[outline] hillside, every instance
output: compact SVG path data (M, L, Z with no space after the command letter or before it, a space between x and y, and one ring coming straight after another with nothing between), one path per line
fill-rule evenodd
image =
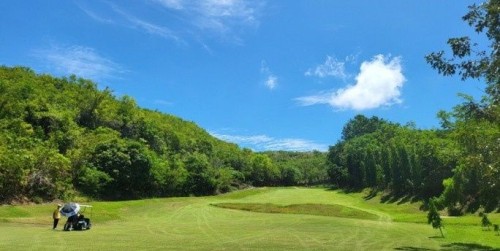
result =
M264 185L279 181L280 177L279 170L274 169L268 157L217 139L195 124L174 116L138 107L134 99L128 96L116 97L108 88L100 90L94 82L73 76L62 78L37 73L26 67L0 67L0 204L16 201L33 201L38 202L70 198L77 194L104 199L132 199L161 196L214 194L257 183Z

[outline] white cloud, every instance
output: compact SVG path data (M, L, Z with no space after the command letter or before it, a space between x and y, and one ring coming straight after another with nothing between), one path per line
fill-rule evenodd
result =
M162 5L167 8L171 9L180 10L184 8L184 1L182 0L153 0L156 2Z
M140 19L136 18L132 16L127 16L127 17L134 25L150 34L154 35L158 35L165 38L170 38L178 41L178 37L174 35L173 34L168 28L153 24Z
M154 103L160 105L166 106L170 106L174 104L173 103L169 101L165 100L161 100L157 99L159 100L154 100Z
M243 147L249 148L255 151L272 151L276 150L295 151L302 151L300 152L317 150L320 151L326 151L328 147L327 145L319 144L308 140L288 138L284 139L277 139L264 135L256 135L250 136L236 135L220 134L212 132L211 131L211 135L225 141L235 143Z
M86 14L94 20L99 22L109 24L113 24L115 23L112 19L104 17L103 17L99 15L93 11L82 5L79 5L77 2L77 6Z
M200 30L214 32L220 35L225 35L232 34L239 27L250 27L258 25L258 21L259 9L261 5L261 1L235 0L209 0L201 1L179 0L155 0L155 2L168 9L177 12L185 17L184 21Z
M265 80L265 82L264 83L268 89L272 90L276 88L278 84L278 77L273 74L267 65L267 64L263 59L261 62L261 66L260 71L263 76L264 74Z
M305 73L306 76L314 76L322 78L328 77L330 76L339 78L344 79L348 76L347 75L345 71L345 62L340 61L333 57L329 56L328 55L324 63L313 68L308 69Z
M333 91L323 92L316 95L301 97L296 99L300 104L306 106L318 104L326 104L339 109L347 109L360 110L373 109L382 106L387 106L402 102L400 98L401 92L405 78L402 72L401 60L399 56L391 59L382 55L377 55L370 61L366 61L361 64L360 71L356 78L355 84Z
M278 78L276 76L272 75L269 75L265 83L267 87L271 90L272 90L277 86L278 82Z
M97 12L83 5L77 4L78 7L88 16L94 20L98 22L110 25L114 25L123 26L131 29L135 29L149 34L162 37L166 39L170 39L178 42L182 42L180 38L171 30L164 26L160 25L147 21L125 11L117 5L110 2L105 2L105 5L99 11L107 14L97 14ZM166 2L176 2L174 1L163 1Z
M35 56L46 62L48 67L58 73L66 75L73 74L78 76L95 80L99 80L111 78L115 78L119 75L124 72L123 68L118 64L100 55L92 48L81 46L69 46L65 47L61 46L54 46L49 49L39 50L35 51Z
M84 4L76 3L77 6L88 16L94 20L101 23L110 25L123 26L145 32L149 34L159 36L166 39L170 39L182 44L186 44L186 36L190 36L195 41L201 40L205 37L215 37L230 42L241 43L240 35L249 28L253 28L258 27L259 23L260 10L263 6L263 0L145 0L155 4L151 10L154 15L149 15L148 18L144 18L144 14L139 15L137 10L132 9L119 1L115 2L106 1L100 2L101 6L91 8Z
M168 39L172 39L176 41L181 41L169 28L146 21L124 11L115 5L111 5L111 8L117 13L123 16L128 22L126 25L130 28L135 28L143 31L152 35L156 35Z

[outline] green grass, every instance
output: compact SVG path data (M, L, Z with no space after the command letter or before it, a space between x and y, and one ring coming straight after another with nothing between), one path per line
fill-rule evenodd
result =
M345 193L317 188L258 188L219 196L175 198L114 202L94 202L92 214L93 229L81 232L51 231L51 214L56 205L0 206L0 250L496 250L500 249L500 238L491 231L483 231L480 225L481 217L469 216L457 218L444 218L446 238L439 238L439 231L426 224L426 213L418 210L420 203L380 203L380 196L365 201L363 193ZM279 212L267 213L229 209L210 205L226 205L267 207ZM500 223L500 214L488 214L492 223Z
M297 214L302 214L326 216L350 218L361 219L375 220L379 219L380 216L357 209L344 206L336 205L314 204L307 204L277 205L269 203L219 203L211 205L223 208L235 209L249 211L253 212L268 213Z

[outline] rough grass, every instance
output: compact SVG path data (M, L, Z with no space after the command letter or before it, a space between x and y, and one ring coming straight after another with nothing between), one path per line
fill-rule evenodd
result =
M439 232L426 224L426 213L418 211L419 203L380 203L380 197L374 197L366 201L362 193L344 193L316 188L269 188L242 191L220 196L176 198L113 202L99 202L89 203L94 206L91 219L95 225L92 230L81 232L61 232L62 223L57 231L51 230L51 214L56 205L0 206L0 250L496 250L500 249L500 236L496 236L493 231L483 231L480 225L481 218L477 216L470 216L458 218L443 218L446 238L440 238ZM302 210L301 214L279 213L261 213L215 207L210 205L223 203L246 204L270 204L275 208L280 207L298 211ZM319 205L320 212L336 207L369 213L378 216L376 220L317 215L315 207L309 205ZM492 223L500 223L499 214L488 214ZM289 205L300 205L295 208Z
M279 205L268 203L220 203L211 205L223 208L225 208L242 210L254 212L267 213L299 214L315 215L337 217L351 218L360 219L375 220L379 219L379 216L368 212L357 209L344 206L336 205L314 204L303 204Z

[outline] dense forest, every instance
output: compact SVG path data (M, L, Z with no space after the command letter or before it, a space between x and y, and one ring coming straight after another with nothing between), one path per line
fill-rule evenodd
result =
M241 149L236 145L218 140L196 125L173 116L140 108L130 96L115 97L109 89L99 90L92 81L75 77L59 78L37 73L25 67L0 67L0 202L5 203L16 201L43 201L69 198L78 194L100 199L129 199L162 196L187 195L206 195L220 193L248 186L307 184L326 180L326 172L323 163L325 154L317 153L311 155L299 153L302 162L313 159L310 164L317 163L324 168L313 172L316 166L309 169L310 165L275 165L268 155L255 153L248 149ZM294 158L285 154L279 159L289 162Z
M206 195L221 193L250 186L329 185L348 190L360 190L368 188L375 192L383 191L397 198L407 197L427 201L432 198L437 206L455 214L478 211L481 207L486 211L498 210L500 206L500 116L499 1L490 1L480 5L473 5L463 19L479 33L485 34L491 44L487 46L488 51L480 51L468 37L452 38L447 41L452 51L449 59L443 51L428 54L424 59L442 75L457 75L464 79L475 78L485 81L484 97L479 101L463 94L464 102L450 111L438 111L441 128L430 130L420 130L412 123L401 125L381 118L358 115L347 122L343 129L340 141L330 147L328 152L308 152L304 153L280 151L257 153L217 139L195 124L167 114L142 108L129 96L115 97L110 89L99 89L94 82L74 76L60 78L37 73L26 67L0 67L0 203L24 202L29 201L39 202L70 198L81 195L96 199L114 200L169 196Z

